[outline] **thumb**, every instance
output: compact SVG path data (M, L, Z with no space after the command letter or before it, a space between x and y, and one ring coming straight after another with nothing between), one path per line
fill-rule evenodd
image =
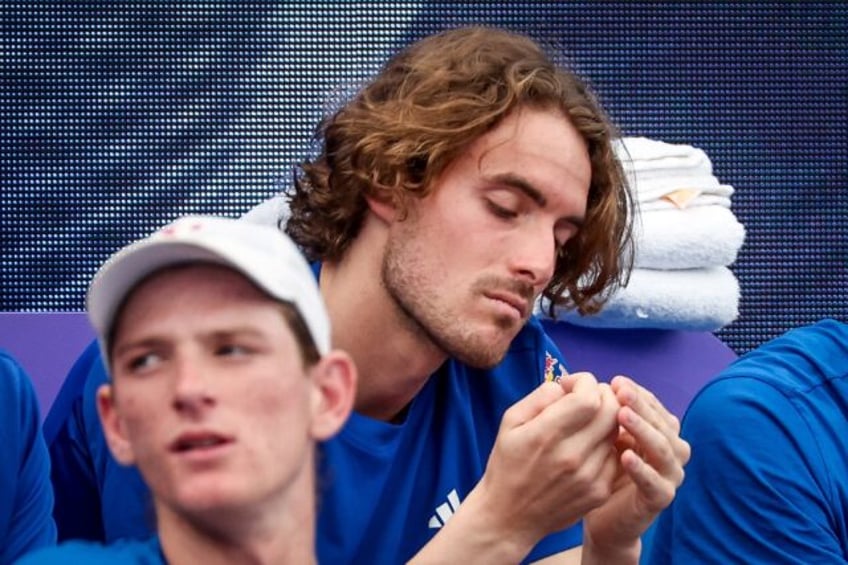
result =
M560 380L559 384L565 393L576 392L588 388L592 388L596 387L598 383L596 378L592 373L584 371L571 373Z
M504 414L501 425L502 428L510 429L518 427L534 418L539 414L547 407L565 395L563 388L557 383L546 381L526 396L511 406Z

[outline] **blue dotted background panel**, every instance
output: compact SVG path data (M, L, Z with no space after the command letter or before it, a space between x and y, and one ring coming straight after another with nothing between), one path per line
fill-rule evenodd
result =
M732 209L747 228L746 242L733 269L743 289L738 320L717 333L740 354L791 327L825 317L848 318L848 225L848 5L844 2L424 2L284 1L104 2L33 0L3 3L2 127L0 131L0 176L2 183L0 311L81 310L85 288L96 268L113 250L181 214L199 212L237 216L288 185L293 164L314 150L313 129L320 117L351 93L396 47L448 26L470 23L494 24L525 32L554 47L589 80L624 133L701 146L712 159L716 177L736 188Z

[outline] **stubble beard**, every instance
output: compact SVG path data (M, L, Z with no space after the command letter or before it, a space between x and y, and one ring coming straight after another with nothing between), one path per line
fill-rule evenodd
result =
M437 274L420 262L420 257L415 248L391 237L387 244L381 267L381 283L394 304L402 325L410 332L431 344L446 354L469 366L482 369L492 368L503 360L510 343L526 320L517 325L511 317L500 316L493 319L499 331L511 333L508 340L494 342L486 337L478 334L458 314L443 310L437 300L439 292ZM406 240L417 237L411 234Z

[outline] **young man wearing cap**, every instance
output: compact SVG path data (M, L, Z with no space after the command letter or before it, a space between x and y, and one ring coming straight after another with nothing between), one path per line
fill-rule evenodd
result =
M32 563L66 562L261 563L314 563L315 490L315 443L331 436L341 427L351 410L356 373L349 355L331 350L329 322L311 270L289 238L273 228L222 218L186 217L117 253L99 272L89 288L87 309L112 380L98 389L97 404L109 449L120 464L137 466L152 492L158 536L150 540L117 542L107 547L74 541L30 556Z
M398 53L364 89L322 125L323 152L301 167L286 229L319 268L319 284L333 322L334 342L352 355L361 376L353 415L340 434L321 447L325 469L317 536L319 559L327 563L397 564L406 561L512 563L556 556L566 562L636 563L641 535L679 487L690 449L679 437L679 422L647 391L625 377L599 384L591 374L566 375L561 355L531 313L539 295L587 314L597 310L607 293L627 279L631 218L626 182L610 145L615 133L585 84L571 72L558 66L530 39L495 29L461 28L423 39ZM85 393L76 404L51 449L62 469L55 482L62 530L87 535L143 535L143 522L128 481L98 451L99 440L75 423L86 419ZM91 529L80 532L79 508L67 503L79 484L91 485L94 495L84 507ZM98 382L97 363L86 382Z

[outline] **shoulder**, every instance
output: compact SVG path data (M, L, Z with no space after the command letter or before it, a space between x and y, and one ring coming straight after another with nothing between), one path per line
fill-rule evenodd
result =
M805 459L822 452L821 445L836 446L845 444L832 430L842 428L841 422L848 414L844 407L848 394L848 326L832 320L792 330L750 352L737 360L710 382L696 395L684 415L682 434L702 456L708 454L726 462L730 456L749 462L754 457L770 461L796 452Z
M96 390L102 384L108 382L107 372L102 360L99 345L95 339L86 348L73 364L48 411L44 423L44 432L47 440L50 444L63 427L77 423L77 419L81 417L91 427L99 429L99 419L96 414ZM82 414L74 413L82 410Z
M848 324L829 319L813 324L793 329L743 355L718 376L724 378L749 377L785 390L813 386L827 380L844 376L848 369Z
M0 394L0 400L9 406L16 406L21 398L34 398L34 393L33 388L28 376L23 368L17 360L10 354L0 348Z
M20 565L43 565L73 563L85 563L89 565L100 565L130 563L160 564L165 562L162 557L157 537L145 541L123 540L107 545L85 541L69 541L56 546L37 551L26 555L16 563Z
M4 422L3 427L8 430L24 428L37 427L40 421L38 402L34 387L28 375L18 361L5 351L0 350L0 421Z
M690 411L717 403L734 406L739 403L766 404L766 398L759 396L765 391L773 391L788 399L800 398L810 391L835 382L844 381L848 375L848 325L834 320L824 320L815 324L793 329L745 354L735 361L705 386L693 400ZM845 389L827 387L832 393L838 394Z
M683 419L681 435L692 445L692 457L686 468L686 477L670 507L659 516L654 541L645 553L657 562L695 562L709 556L711 561L776 562L796 555L799 562L831 562L834 555L841 554L838 537L831 526L843 519L840 512L848 487L848 446L843 431L848 412L845 400L848 396L848 327L838 322L828 320L789 331L740 358L704 387L690 404ZM785 537L780 545L772 543L776 532Z
M27 374L14 358L0 351L0 436L2 440L0 464L0 563L36 548L55 544L56 532L51 516L54 500L49 481L50 465L47 450L41 431L37 396Z

